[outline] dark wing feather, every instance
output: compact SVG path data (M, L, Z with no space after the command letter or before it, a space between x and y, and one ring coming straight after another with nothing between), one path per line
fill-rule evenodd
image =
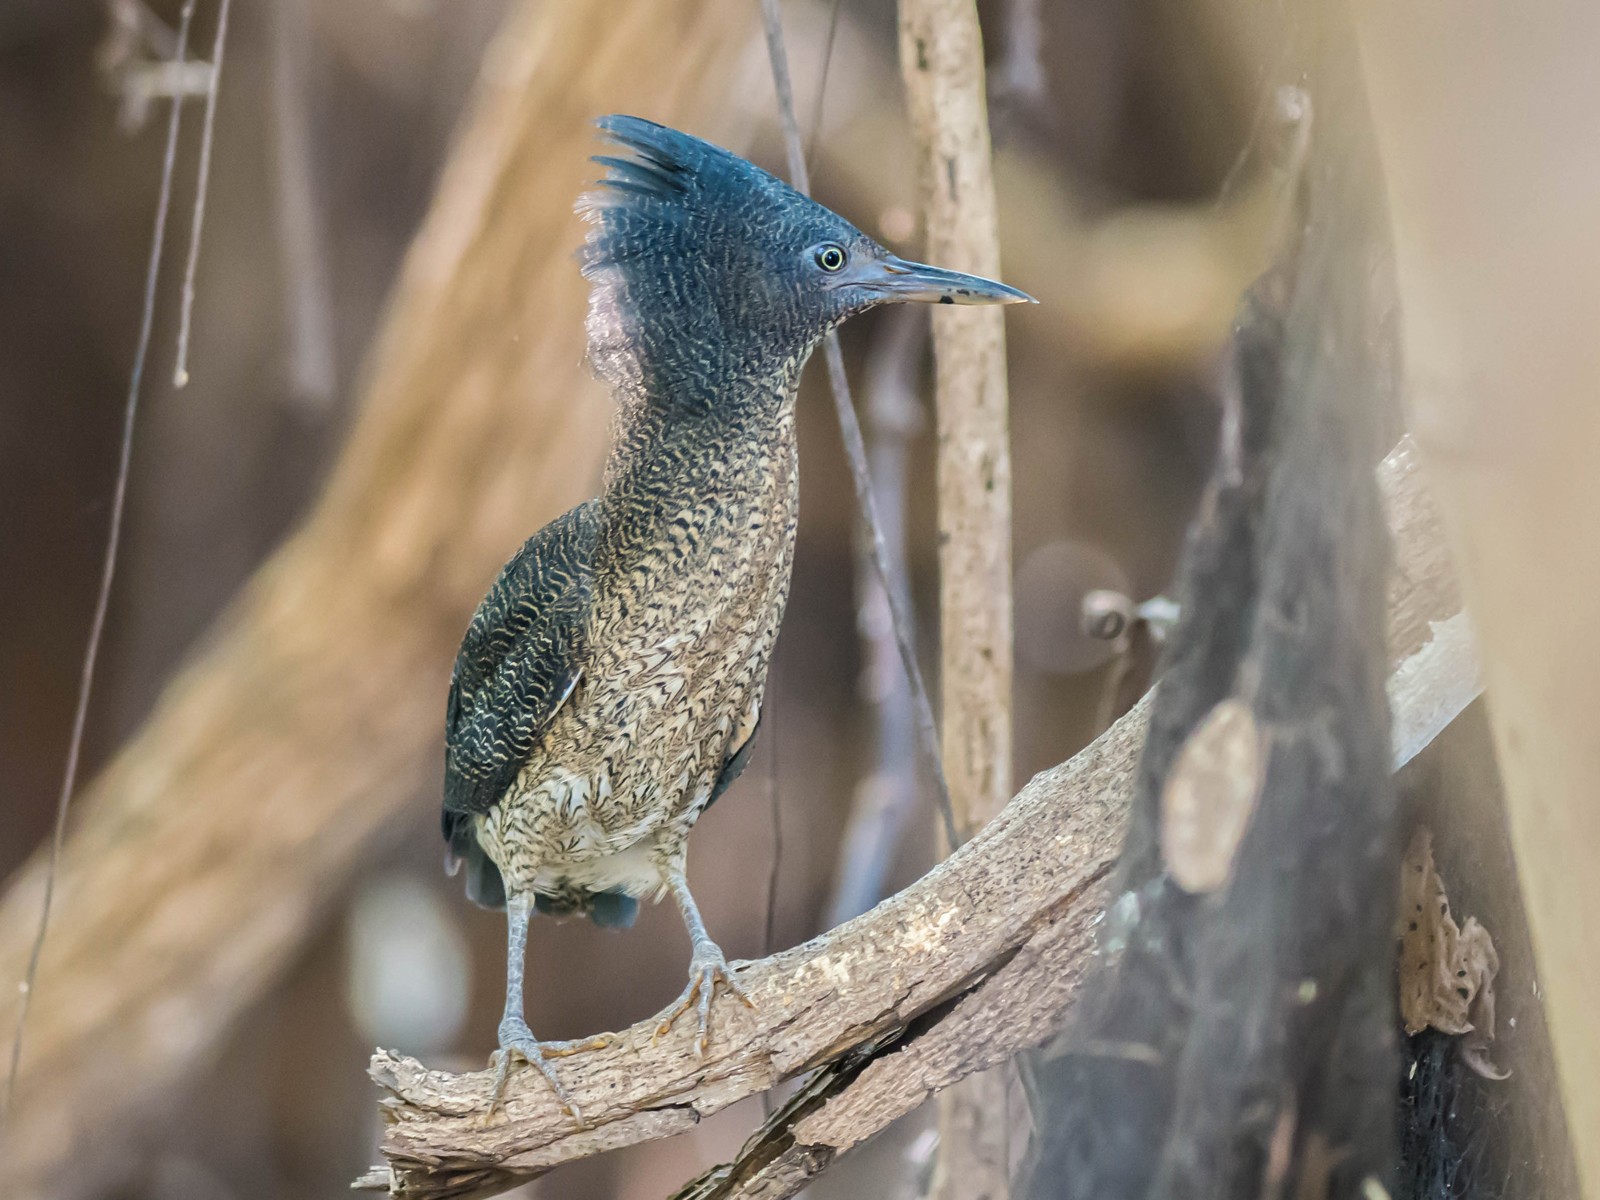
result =
M758 712L756 723L747 737L725 760L706 805L707 809L726 792L729 787L739 778L748 764L764 715Z
M446 838L456 845L457 816L485 812L497 803L525 764L536 741L577 684L592 590L592 560L599 519L599 502L589 500L536 532L507 564L472 618L456 661L448 700L444 805Z

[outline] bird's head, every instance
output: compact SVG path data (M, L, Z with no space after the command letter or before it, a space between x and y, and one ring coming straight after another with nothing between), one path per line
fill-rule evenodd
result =
M671 391L683 399L710 401L731 375L754 379L798 369L823 334L850 316L882 303L904 301L974 304L1028 301L1028 295L994 281L901 260L840 217L753 164L705 141L636 117L616 115L600 118L598 127L627 153L595 157L607 174L578 204L591 226L580 261L593 286L588 328L591 357L601 375L615 384Z

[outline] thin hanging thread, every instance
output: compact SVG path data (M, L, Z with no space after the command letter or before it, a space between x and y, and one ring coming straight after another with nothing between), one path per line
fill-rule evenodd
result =
M185 387L189 380L188 357L197 268L208 190L214 134L215 116L231 0L220 0L205 104L195 197L182 293L177 351L173 382L177 388Z
M935 788L946 836L952 850L962 844L943 767L936 722L909 632L911 624L895 587L869 474L863 438L853 404L837 334L831 331L824 340L824 353L843 440L861 515L868 531L873 565L887 595L896 644L911 689L920 742ZM794 109L792 88L779 11L779 0L761 0L765 31L792 182L798 191L810 195L809 174Z
M25 974L19 986L21 996L4 1097L0 1105L0 1121L9 1114L20 1069L25 1029L50 916L70 805L75 785L93 680L107 616L119 551L131 461L133 434L144 370L153 328L156 293L172 189L183 96L173 93L150 255L147 267L140 331L126 398L117 476L112 497L108 537L99 587L81 671L77 700L46 870L39 921ZM181 12L172 64L180 67L186 57L190 27L197 0L187 0Z

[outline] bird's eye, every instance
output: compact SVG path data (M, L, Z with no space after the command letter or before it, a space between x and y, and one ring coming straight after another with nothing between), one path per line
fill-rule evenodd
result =
M826 272L833 273L840 271L846 265L847 257L845 250L840 245L828 243L821 246L816 249L814 256L817 265Z

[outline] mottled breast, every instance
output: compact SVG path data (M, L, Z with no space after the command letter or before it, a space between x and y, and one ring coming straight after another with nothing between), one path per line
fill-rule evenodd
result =
M604 536L615 539L597 559L593 613L581 679L501 804L484 818L483 840L513 888L651 891L661 886L661 870L682 864L687 834L710 797L726 762L754 732L771 653L787 599L797 512L797 464L791 402L769 438L734 440L678 479L649 480L648 508L626 511Z

